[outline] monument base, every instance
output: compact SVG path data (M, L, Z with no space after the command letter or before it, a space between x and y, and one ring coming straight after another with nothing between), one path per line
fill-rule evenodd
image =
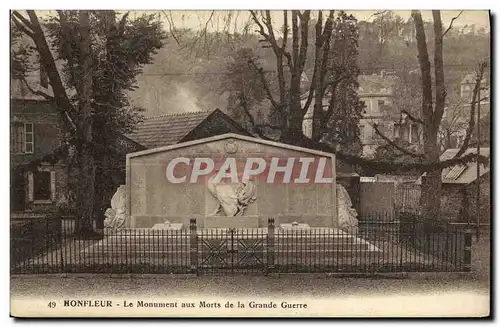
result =
M235 217L219 216L207 216L204 220L204 228L259 228L259 220L258 216L239 216Z

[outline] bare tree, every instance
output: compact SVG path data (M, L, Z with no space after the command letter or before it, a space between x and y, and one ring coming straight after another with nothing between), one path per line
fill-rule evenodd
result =
M384 172L395 170L402 171L411 171L418 170L422 172L445 167L461 162L476 160L475 156L468 155L439 163L439 146L432 147L433 141L437 144L437 135L444 108L445 92L442 53L443 32L438 11L434 13L435 29L442 32L435 39L435 46L438 52L435 56L435 69L437 97L434 104L430 62L425 37L424 24L418 11L414 13L420 17L415 24L415 31L420 34L419 57L423 73L424 89L426 96L421 98L426 116L405 109L408 119L423 126L427 147L426 151L419 153L403 148L375 128L381 139L401 152L419 159L419 163L395 163L369 159L345 152L331 143L325 143L324 135L330 133L333 129L327 124L336 118L331 115L333 106L337 100L335 96L335 89L345 77L340 69L332 64L330 58L325 54L335 48L332 42L334 32L330 34L330 24L335 24L333 18L334 12L330 11L328 18L324 21L322 12L318 11L313 43L307 33L309 28L306 23L312 21L312 11L282 11L283 23L282 29L274 26L270 11L250 11L250 16L261 38L262 47L271 49L276 58L276 71L271 76L277 76L276 81L260 67L256 59L252 58L249 63L255 70L272 108L283 118L280 124L258 123L250 111L246 100L241 97L241 106L250 123L257 126L251 129L262 137L267 138L262 127L277 128L281 131L281 141L303 146L317 148L336 153L337 158L346 163L362 167L371 171ZM302 132L302 123L305 115L314 99L313 139L306 138ZM304 94L300 89L300 77L304 70L306 61L312 62L313 76L309 89ZM307 47L314 43L314 53L313 58L307 56ZM351 108L352 103L345 107ZM324 101L329 104L324 107Z

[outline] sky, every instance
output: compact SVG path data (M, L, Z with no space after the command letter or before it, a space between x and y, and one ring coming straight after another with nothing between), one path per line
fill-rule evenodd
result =
M224 10L217 11L203 10L153 10L151 11L130 11L131 16L138 16L144 13L159 13L165 25L168 30L169 23L178 28L188 28L196 30L207 27L210 31L220 30L226 22L229 14L231 15L229 31L240 30L246 25L250 18L250 13L246 10L234 10L230 11ZM488 10L464 10L460 16L453 22L457 26L461 26L474 24L478 27L482 27L489 30L490 24ZM375 10L361 10L353 11L347 10L348 13L352 14L359 20L371 21L374 18ZM459 14L461 10L442 10L441 13L443 25L448 26L451 20ZM276 26L282 26L283 22L283 16L282 11L272 11L272 18ZM393 12L406 20L410 17L411 11L407 10L393 10ZM432 14L430 10L422 10L423 20L432 21ZM55 12L43 11L37 11L41 16L45 16L50 13ZM311 14L314 18L315 11Z
M216 30L224 26L225 20L228 16L228 11L218 11L214 13L211 11L159 11L166 23L167 28L169 21L179 28L183 28L200 29L206 26L210 30ZM488 29L490 25L489 16L489 12L485 10L464 10L460 16L455 21L456 26L471 25L471 24ZM232 11L231 30L242 28L250 18L249 11ZM359 20L371 21L374 18L375 10L359 10L357 11L346 11L352 14ZM451 20L459 14L461 10L443 10L441 13L443 24L447 27ZM281 26L283 22L282 11L272 11L272 18L276 26ZM406 20L410 17L411 11L407 10L393 10L393 12ZM423 20L432 21L432 14L430 10L422 10ZM143 11L138 11L133 14L138 15L145 12ZM211 17L210 23L206 25L207 20ZM312 15L315 15L314 10ZM291 15L289 13L289 20Z

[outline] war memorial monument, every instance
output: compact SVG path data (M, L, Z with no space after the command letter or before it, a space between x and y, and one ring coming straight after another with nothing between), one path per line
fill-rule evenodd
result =
M323 260L336 260L345 253L364 252L381 250L357 236L357 219L349 195L343 186L335 182L335 156L332 154L234 134L226 134L193 141L127 154L126 184L119 187L111 202L105 223L110 235L86 251L87 255L109 256L110 245L123 244L128 256L140 261L141 251L155 251L168 266L172 252L186 252L195 232L198 237L199 255L205 256L204 264L210 266L215 258L218 268L233 254L238 253L251 259L240 263L247 264L266 263L266 248L273 243L275 255L292 258L307 251L309 259L320 253ZM330 239L325 243L325 235L331 235ZM180 240L179 235L184 235L184 241Z

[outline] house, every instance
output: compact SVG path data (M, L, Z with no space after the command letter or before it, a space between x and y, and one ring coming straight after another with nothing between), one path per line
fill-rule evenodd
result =
M392 139L399 139L413 145L420 143L422 127L408 119L406 115L401 115L395 106L394 100L395 89L399 79L391 73L382 71L380 74L364 75L360 75L358 78L359 87L358 94L360 101L364 102L365 106L359 125L360 137L362 148L362 155L366 157L373 156L378 146L385 143L377 134L372 126L377 125L382 133ZM304 117L303 130L305 135L311 138L312 130L312 120L314 104L314 99Z
M72 207L70 198L71 192L68 182L68 175L71 173L65 162L64 158L68 153L68 146L62 143L60 117L55 103L44 100L38 100L13 98L11 101L10 132L11 212L44 212L59 207ZM141 150L146 148L120 134L115 143L110 147L109 152L110 165L115 167L124 163L126 153ZM119 184L123 180L120 176L125 173L125 166L122 171L116 168L116 183Z
M479 179L477 172L477 165L474 161L466 164L453 166L443 169L442 174L442 187L441 208L442 216L450 220L467 222L467 214L474 223L479 213L481 222L486 223L490 222L491 207L490 196L491 174L489 165L484 165L480 164ZM449 160L455 156L459 149L447 149L440 157L441 161ZM490 157L490 147L480 148L480 154L486 157ZM480 209L478 213L477 209L477 190L478 182L480 189ZM477 154L477 148L468 148L462 156L472 153ZM421 185L421 177L416 183Z
M30 163L54 152L61 146L60 139L59 117L56 111L54 104L43 100L11 98L10 107L10 158L11 180L11 210L16 211L43 206L53 203L64 202L64 193L56 194L56 189L66 189L65 181L59 178L65 168L63 164L47 165L41 165L39 169L27 171L22 168Z
M215 111L204 111L168 114L150 117L146 117L142 122L138 124L134 132L126 136L134 141L142 145L146 148L155 148L212 136L228 133L233 133L248 136L253 136L227 115L217 108Z
M461 80L460 89L460 98L446 106L444 111L439 135L441 139L442 150L449 148L456 148L460 147L464 140L470 119L472 98L476 82L476 73L469 73ZM479 110L481 134L481 145L489 144L490 106L490 85L488 79L484 78L481 83L482 88L479 95L481 100L479 104L476 104L475 109L476 110L474 119L477 124L477 114ZM477 144L477 125L473 129L472 137L469 145Z

